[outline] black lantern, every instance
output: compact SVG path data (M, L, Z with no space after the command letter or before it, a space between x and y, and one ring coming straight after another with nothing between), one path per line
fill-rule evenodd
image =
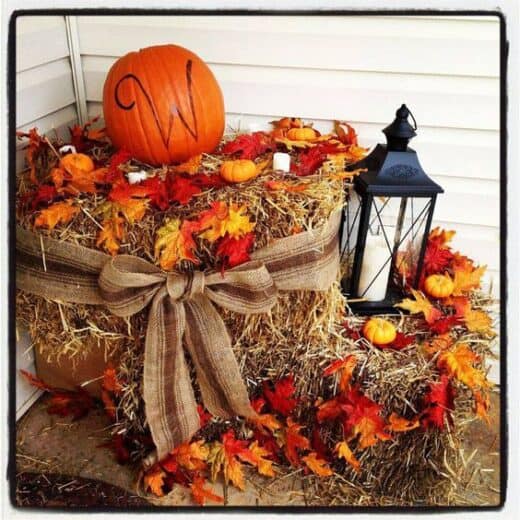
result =
M366 170L357 176L349 193L341 230L342 266L344 271L342 286L352 311L361 314L396 313L394 304L401 299L404 286L417 288L422 268L426 245L431 225L437 195L444 190L426 175L419 162L416 152L408 147L408 141L416 135L416 121L404 103L397 111L395 120L383 130L387 140L386 146L379 143L368 156L349 168L354 169L362 168ZM409 116L413 121L413 127L409 121Z

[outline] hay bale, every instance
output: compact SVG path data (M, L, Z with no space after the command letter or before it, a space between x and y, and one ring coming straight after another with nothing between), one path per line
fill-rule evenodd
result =
M232 340L233 348L250 394L255 395L265 379L275 380L290 373L294 374L297 393L306 407L300 410L300 421L306 424L311 418L307 410L319 396L332 396L336 390L333 382L322 378L323 369L332 361L353 353L359 361L354 379L367 396L392 411L404 416L416 413L428 385L438 379L438 373L415 343L401 351L376 349L363 339L353 341L345 332L343 324L346 319L353 325L360 319L346 314L347 305L338 282L324 292L296 291L281 294L274 308L267 314L246 316L221 309ZM457 454L457 428L472 415L472 400L461 390L458 398L454 428L443 432L417 430L397 435L392 441L378 444L363 451L359 456L363 470L357 474L342 462L334 466L335 476L326 480L307 479L309 503L364 505L436 504L450 486L451 473L457 474L461 464ZM102 349L107 358L119 359L118 373L124 384L113 431L126 434L142 434L147 432L142 395L142 379L146 310L127 319L119 318L98 307L60 303L18 291L16 305L17 319L29 328L36 348L49 363L59 363L63 357L70 361L88 358L90 351ZM166 218L190 219L209 207L210 203L219 200L247 205L248 213L256 224L256 248L261 248L272 240L303 230L321 228L334 210L344 205L344 186L342 180L323 171L303 179L288 175L285 180L290 183L307 185L304 191L266 190L265 181L272 179L280 180L280 175L268 172L248 183L206 190L184 206L172 205L165 211L148 211L144 219L130 228L120 252L134 255L153 261L155 234ZM79 201L81 212L68 226L50 231L52 237L94 248L100 224L96 217L96 210L103 201L102 195L84 196ZM199 239L198 248L203 269L217 267L215 252ZM490 353L490 343L475 337L464 338L484 359ZM17 222L27 228L32 228L34 213L20 205L17 211ZM204 171L216 171L221 161L219 156L205 155L203 161ZM18 196L22 199L29 189L26 172L18 177ZM325 441L331 447L341 439L341 432L332 429L325 432ZM414 330L416 318L393 318L404 329ZM133 454L136 459L144 457L147 449L143 446ZM93 151L101 158L108 155L107 150ZM185 271L193 268L188 262L179 267ZM151 173L164 176L162 168Z

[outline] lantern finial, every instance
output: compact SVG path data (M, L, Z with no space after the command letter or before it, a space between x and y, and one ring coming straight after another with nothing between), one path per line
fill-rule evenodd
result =
M409 142L416 134L417 125L414 116L406 106L405 104L402 104L400 108L396 111L396 116L393 122L384 129L383 132L387 138L387 147L389 151L406 151ZM412 119L414 124L413 127L408 120L409 115Z

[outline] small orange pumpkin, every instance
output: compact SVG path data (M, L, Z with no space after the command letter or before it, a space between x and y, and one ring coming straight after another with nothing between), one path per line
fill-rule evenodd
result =
M451 295L454 289L454 283L450 276L448 275L433 274L426 278L424 284L424 288L427 294L436 298L443 298L447 297Z
M61 158L60 163L60 168L72 175L77 171L88 172L86 173L93 171L95 167L94 163L90 157L84 154L80 153L71 153Z
M225 161L223 162L220 169L220 174L222 178L228 182L235 183L243 182L251 179L255 177L260 173L256 165L253 161L245 159L237 159L239 160Z
M375 317L368 320L363 327L363 336L369 341L375 345L386 345L392 343L396 337L396 328L392 323L384 319Z
M316 138L318 134L313 128L309 127L305 127L301 128L291 128L287 133L287 138L291 140L298 141L305 141L312 140Z

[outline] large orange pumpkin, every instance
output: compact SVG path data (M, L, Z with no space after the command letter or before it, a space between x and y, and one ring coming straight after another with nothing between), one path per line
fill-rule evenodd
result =
M104 85L103 98L103 108L107 133L116 147L125 149L137 159L153 165L169 164L184 161L197 154L213 151L221 139L224 129L224 105L222 93L214 76L206 64L197 55L177 45L160 45L146 48L126 55L116 61L109 71Z

